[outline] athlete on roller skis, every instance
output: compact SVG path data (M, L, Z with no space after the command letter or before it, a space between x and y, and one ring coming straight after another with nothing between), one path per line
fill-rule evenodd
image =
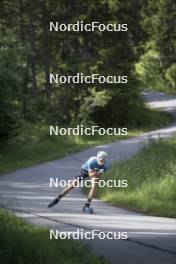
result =
M81 168L80 175L76 176L71 183L60 193L58 195L48 206L49 208L55 205L69 192L73 189L75 184L74 183L75 180L81 181L87 178L91 179L91 188L86 202L82 210L89 213L93 213L93 209L91 207L90 209L90 204L95 195L97 185L100 178L103 173L107 171L109 164L107 160L107 153L104 151L99 151L96 156L90 157L87 161L82 164Z

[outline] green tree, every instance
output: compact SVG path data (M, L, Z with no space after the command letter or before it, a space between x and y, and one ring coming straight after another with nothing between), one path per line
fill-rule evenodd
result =
M0 49L0 88L1 86L0 93L0 141L3 142L17 134L16 130L19 125L20 115L20 109L21 107L19 99L21 97L22 79L23 72L22 61L18 55L20 50L20 47L15 46L14 40L9 36L3 37L1 34Z
M144 19L145 17L143 24L145 29L149 36L149 42L146 47L146 54L152 53L153 57L150 56L150 60L147 67L150 68L150 72L154 71L150 78L159 83L153 84L149 81L149 85L153 87L158 89L159 85L161 90L165 85L165 89L175 89L175 85L174 80L176 73L175 69L176 55L176 6L174 0L157 0L159 1L152 0L148 0L144 13L145 14ZM140 62L144 61L144 57L142 57ZM159 59L157 64L156 57ZM156 63L151 63L151 60ZM155 68L158 67L158 70Z
M83 122L88 123L92 122L106 126L115 124L118 125L130 122L133 116L133 124L135 120L136 107L140 104L139 93L140 95L139 83L135 74L135 65L143 51L143 44L147 38L142 26L143 18L143 8L146 4L146 1L140 0L136 2L117 0L91 0L88 2L64 0L59 1L43 0L15 0L11 2L4 0L0 3L1 13L0 23L3 24L3 31L8 34L12 32L13 37L18 41L23 50L19 51L18 55L23 57L23 74L19 77L23 78L22 86L19 85L20 92L17 97L16 100L21 107L20 112L23 112L23 118L27 118L34 121L40 120L66 123ZM69 84L49 85L49 72L63 75L74 75L79 72L86 74L98 73L106 76L111 75L128 76L128 83L115 85L99 84L90 85L86 84ZM128 24L128 32L123 32L49 32L49 21L58 21L61 23L74 23L79 20L85 23L95 21L102 23ZM11 59L15 62L15 57Z

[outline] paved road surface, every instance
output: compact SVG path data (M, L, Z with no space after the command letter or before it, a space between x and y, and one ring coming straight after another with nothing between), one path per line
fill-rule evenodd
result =
M176 133L176 120L172 125L164 129L153 131L131 139L122 140L118 142L91 148L55 161L46 163L28 168L18 170L0 177L0 188L1 204L14 209L18 215L35 224L45 226L51 229L62 231L75 231L82 228L84 232L97 229L106 232L110 231L117 232L128 232L128 240L101 240L97 238L94 240L84 240L97 254L102 255L111 263L118 264L136 264L140 263L147 264L172 264L176 263L176 219L148 216L147 215L108 205L108 204L98 200L94 200L92 204L96 213L92 215L85 215L80 211L85 201L85 195L77 188L65 197L60 204L48 210L47 205L58 191L58 188L49 189L49 177L59 177L59 179L69 179L76 175L80 168L80 163L77 159L86 160L89 156L94 155L97 151L102 149L107 151L110 157L110 161L117 161L128 158L137 153L142 146L148 143L149 138L168 137ZM159 93L151 92L144 94L148 104L161 110L171 112L176 119L176 97Z

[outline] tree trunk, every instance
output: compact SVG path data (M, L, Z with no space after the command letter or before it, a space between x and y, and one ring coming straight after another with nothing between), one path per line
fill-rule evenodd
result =
M24 70L23 83L22 100L22 108L21 113L22 111L22 116L25 117L27 116L27 110L28 108L27 103L27 99L28 89L27 89L29 73L29 57L27 54L26 59L26 66ZM25 41L24 24L24 18L23 20L24 12L24 5L23 0L18 0L19 8L18 7L19 17L19 32L22 45L23 46L25 45Z
M50 70L49 55L49 43L48 26L48 13L46 5L46 1L44 0L42 2L42 22L43 26L44 40L44 63L45 81L45 87L47 98L48 103L50 104L51 102L50 86L49 77Z
M36 73L36 59L35 42L35 30L33 22L33 18L31 6L29 5L28 11L29 25L29 30L30 34L29 37L31 49L30 63L31 63L32 80L32 96L36 101L37 94L37 90Z

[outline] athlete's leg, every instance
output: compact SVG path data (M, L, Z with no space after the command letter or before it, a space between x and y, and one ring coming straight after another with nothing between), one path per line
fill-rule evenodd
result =
M62 198L64 196L74 188L75 186L76 181L78 181L76 178L74 179L73 180L58 196L58 198Z
M74 179L63 191L59 194L58 195L48 206L49 207L51 207L57 204L63 196L64 196L74 188L76 179Z
M49 207L51 207L57 204L63 196L64 196L69 192L75 187L75 182L78 181L80 182L82 180L86 177L87 177L86 173L85 175L84 172L81 171L80 175L74 178L72 182L59 194L58 195L48 206Z
M92 200L95 196L96 190L98 184L99 178L95 177L92 177L91 180L92 186L90 191L88 195L87 202L85 204L86 207L89 207Z

